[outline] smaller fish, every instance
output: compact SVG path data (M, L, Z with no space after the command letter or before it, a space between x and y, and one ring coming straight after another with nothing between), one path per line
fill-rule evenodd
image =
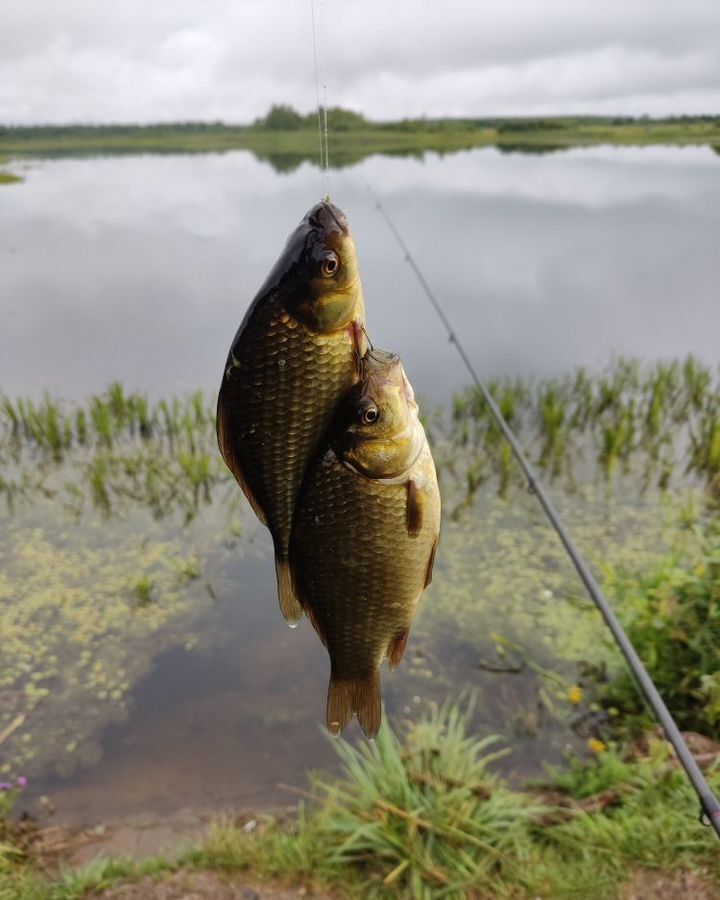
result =
M329 654L332 667L327 702L327 729L338 736L355 713L367 737L376 735L381 721L380 664L386 656L392 670L402 658L418 600L431 579L440 526L440 498L435 468L412 389L397 355L373 349L363 356L360 382L350 391L347 406L320 458L309 468L298 502L291 539L291 566L299 600Z

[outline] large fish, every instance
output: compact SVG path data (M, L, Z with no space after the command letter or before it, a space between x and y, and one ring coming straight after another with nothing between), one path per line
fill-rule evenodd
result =
M291 562L299 596L311 622L330 653L331 673L327 703L327 727L337 736L355 713L366 735L375 736L381 720L379 666L386 656L392 670L403 655L416 604L431 578L440 525L440 498L435 468L412 391L398 356L373 349L364 356L361 381L349 394L346 421L339 421L327 448L309 470L298 503L291 542Z
M345 214L325 200L311 209L288 239L286 247L250 307L231 345L219 394L217 412L217 434L221 453L261 521L268 526L273 537L280 607L288 623L295 624L303 613L293 590L288 563L288 548L292 518L302 480L311 459L315 456L343 398L358 379L360 360L365 349L363 299L355 250Z

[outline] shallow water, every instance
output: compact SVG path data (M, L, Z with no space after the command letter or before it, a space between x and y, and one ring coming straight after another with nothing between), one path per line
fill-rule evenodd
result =
M277 610L270 542L227 479L188 526L175 508L162 517L128 500L111 514L72 502L71 473L60 466L40 492L0 512L0 600L4 605L0 679L0 729L21 711L27 720L0 748L0 765L32 778L26 801L36 811L41 794L50 795L62 820L83 821L186 807L262 806L295 800L282 784L306 787L305 770L335 768L333 747L321 730L328 673L327 657L307 622L291 632ZM467 380L361 182L372 182L413 249L483 374L541 376L599 364L619 353L650 359L695 354L715 366L720 325L718 236L720 158L705 149L600 149L541 156L503 155L492 149L421 160L376 158L332 175L331 192L350 217L360 253L370 330L377 343L402 352L417 393L440 405ZM309 165L282 176L244 152L221 156L112 158L29 163L23 183L0 192L0 262L3 272L0 389L9 396L44 393L78 400L116 380L157 397L216 387L232 334L293 224L320 193L321 175ZM462 483L443 476L446 514L435 579L423 601L402 667L382 680L387 710L394 723L419 715L429 703L470 688L479 692L475 723L480 733L501 732L514 750L501 766L511 778L535 776L586 737L571 727L588 708L574 709L566 698L567 686L582 678L578 663L605 652L596 615L566 597L580 594L572 570L530 495L516 486L503 500L489 482L465 508ZM658 493L641 494L632 473L607 487L589 467L573 492L561 478L552 489L580 544L594 563L642 561L662 547L665 514ZM136 585L152 584L148 600Z

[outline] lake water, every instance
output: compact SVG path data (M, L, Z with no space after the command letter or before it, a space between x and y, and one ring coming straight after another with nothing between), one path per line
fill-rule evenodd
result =
M40 794L50 795L64 821L83 821L186 807L258 807L295 800L280 783L304 787L307 768L334 770L333 746L321 732L328 668L325 654L307 623L290 632L277 612L270 543L228 479L189 525L172 512L161 518L128 499L114 516L68 504L69 468L58 467L42 492L0 510L0 602L16 614L0 640L0 731L20 713L24 723L0 748L0 772L19 758L32 783L26 802L37 811ZM400 352L417 393L431 406L444 404L468 379L364 184L371 183L404 236L482 374L545 377L628 354L647 360L695 355L716 367L720 329L720 157L705 148L600 148L537 156L481 150L423 159L378 157L330 174L333 199L348 215L358 246L371 334L377 345ZM229 342L290 230L319 196L323 178L307 163L286 174L240 151L231 154L37 161L14 166L26 181L0 189L0 393L80 401L116 380L158 398L217 388ZM593 613L564 599L580 591L533 498L519 489L503 500L488 486L459 516L446 517L434 583L424 599L402 667L382 680L389 717L397 723L464 689L478 690L477 729L505 734L513 751L502 767L519 780L584 743L575 711L562 706L563 685L581 679L578 664L603 632ZM557 485L558 503L592 562L636 561L661 542L657 497L638 492L632 478L611 488L590 477L572 493ZM145 608L129 600L140 577L153 580L153 601ZM446 512L460 488L444 481ZM177 578L192 558L200 574Z
M467 380L461 365L363 183L372 184L403 235L483 375L558 374L578 365L602 365L612 353L652 358L693 354L716 361L720 314L720 157L708 148L596 148L538 156L500 153L493 148L421 159L376 157L330 175L333 200L347 213L356 238L368 310L368 328L376 344L400 352L418 394L442 399ZM131 157L27 163L24 184L3 187L0 196L0 387L10 395L51 392L64 397L81 397L116 380L157 395L203 389L216 390L226 351L242 316L297 221L320 196L323 178L307 163L291 174L280 174L245 151L223 155Z

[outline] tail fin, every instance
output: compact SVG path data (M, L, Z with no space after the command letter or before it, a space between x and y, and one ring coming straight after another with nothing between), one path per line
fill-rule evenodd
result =
M290 567L288 561L280 559L276 556L275 560L279 603L282 614L290 627L296 627L302 616L303 610L294 590Z
M338 736L355 713L367 738L374 738L379 728L381 720L381 702L379 673L376 671L366 679L350 680L342 680L331 676L328 692L326 725L333 736Z

